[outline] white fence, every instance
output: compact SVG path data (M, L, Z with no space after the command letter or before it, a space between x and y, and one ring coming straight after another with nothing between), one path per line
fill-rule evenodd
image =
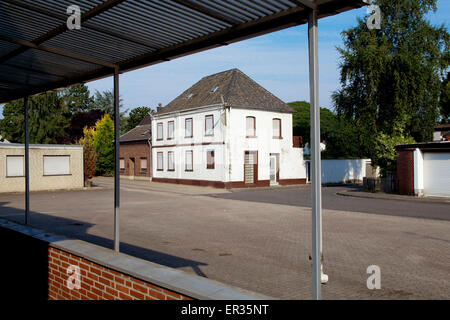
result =
M362 183L364 177L373 177L378 174L376 170L372 170L371 163L370 159L329 159L321 161L322 177L322 184L331 183L343 183L347 182L358 183ZM308 179L308 183L309 181L310 173L309 175L310 169L309 160L307 160Z

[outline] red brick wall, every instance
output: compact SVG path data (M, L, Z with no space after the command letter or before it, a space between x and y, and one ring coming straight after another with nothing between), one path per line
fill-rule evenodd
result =
M133 277L113 270L64 251L49 246L48 253L48 299L51 300L192 300L192 298L183 295ZM67 279L71 276L67 274L67 269L71 264L80 267L80 272L81 288L70 290L67 286Z
M398 189L400 194L410 195L414 195L414 167L413 150L402 150L398 152L397 163L397 167Z
M151 168L150 149L147 141L140 141L136 142L120 143L120 158L125 160L125 170L120 170L120 175L132 176L149 177L151 176ZM147 158L147 172L141 172L141 158ZM134 165L134 173L133 175L131 162L130 158L135 158Z

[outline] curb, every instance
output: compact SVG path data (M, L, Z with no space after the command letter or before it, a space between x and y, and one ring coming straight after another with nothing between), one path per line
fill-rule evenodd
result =
M349 197L368 198L372 199L393 200L406 201L411 202L409 201L424 202L435 203L450 204L450 197L448 200L445 198L418 197L414 196L398 195L391 195L383 193L372 193L360 191L355 192L355 191L350 192L348 191L340 191L335 193L338 195Z

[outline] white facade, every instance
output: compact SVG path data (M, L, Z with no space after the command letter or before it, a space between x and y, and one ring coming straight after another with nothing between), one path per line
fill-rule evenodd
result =
M260 186L274 184L304 183L306 175L302 148L293 148L292 133L292 114L233 107L225 107L221 104L189 110L185 110L166 114L154 115L152 121L152 142L153 180L160 181L209 185L229 187ZM255 136L247 137L246 126L247 117L254 117L255 125ZM281 138L273 138L273 119L279 119L281 123ZM245 151L253 152L255 159L254 167L250 164L244 165ZM213 116L213 135L206 135L206 117ZM192 119L192 137L186 137L186 119ZM244 170L248 173L252 170L255 175L253 183L244 180ZM214 165L208 167L207 163L208 151L214 151ZM174 163L174 170L168 170L169 160L169 153L173 153ZM189 158L191 150L193 157L193 171L187 170L186 162L190 163ZM170 121L173 121L174 130L173 139L168 139ZM158 139L158 124L162 124L163 132L162 139ZM163 159L158 170L158 152ZM278 175L272 174L272 184L271 180L271 154L272 156L272 173L278 170Z

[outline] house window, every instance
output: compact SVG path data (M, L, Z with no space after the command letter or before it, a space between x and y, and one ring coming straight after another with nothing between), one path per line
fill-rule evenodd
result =
M169 140L174 138L174 121L169 121L168 124L168 135L167 139Z
M140 161L140 171L144 173L147 172L147 158L141 158Z
M214 169L215 167L215 163L214 150L207 150L207 164L206 168L209 169Z
M124 158L120 158L120 167L119 165L120 170L125 170L125 162Z
M214 134L214 119L213 115L208 115L206 116L205 117L205 136L213 136Z
M173 151L169 151L168 154L168 171L175 171L174 160L174 153Z
M192 138L193 136L193 120L192 118L188 118L186 119L185 120L185 138Z
M281 133L281 119L274 118L272 122L273 122L273 138L277 138L280 139L282 138Z
M6 176L9 177L23 177L24 175L24 156L20 155L19 156L13 155L15 156L6 156Z
M157 140L163 140L163 123L158 123L157 126Z
M191 150L187 151L186 150L185 159L185 171L193 171L193 151Z
M163 171L163 152L158 152L157 155L157 171Z
M63 175L69 175L70 173L70 156L43 156L44 172L44 176Z
M246 137L256 137L256 122L255 117L249 116L247 117L246 118Z

